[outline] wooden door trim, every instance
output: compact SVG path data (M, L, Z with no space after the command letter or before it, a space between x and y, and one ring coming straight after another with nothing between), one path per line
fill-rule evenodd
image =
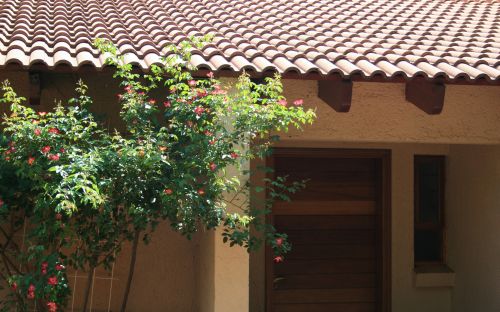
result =
M325 148L274 148L273 155L266 159L266 166L270 167L274 167L276 156L287 157L302 156L324 158L322 157L341 158L372 158L381 160L381 185L382 189L380 193L381 199L381 213L380 217L381 231L381 254L382 262L379 267L382 281L380 312L391 312L391 247L392 243L391 230L391 150L383 149L347 149ZM273 285L272 276L273 278L272 251L271 247L266 247L265 258L265 272L266 276L265 280L266 310L270 312L272 303L270 295ZM269 214L266 218L266 222L273 225L273 215Z

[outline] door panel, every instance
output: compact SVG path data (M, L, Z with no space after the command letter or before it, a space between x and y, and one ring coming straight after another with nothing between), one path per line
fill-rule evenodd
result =
M381 311L381 224L381 168L379 159L367 157L354 158L350 157L314 157L287 155L281 157L277 155L274 159L275 176L288 176L288 181L308 180L305 189L295 194L291 194L292 202L279 202L274 205L270 219L277 231L289 234L289 240L292 244L292 250L281 264L272 263L272 257L268 255L267 312L292 312L297 311L318 312Z

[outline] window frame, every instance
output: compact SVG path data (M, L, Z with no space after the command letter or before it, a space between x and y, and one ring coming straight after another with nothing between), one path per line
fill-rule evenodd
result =
M414 243L413 252L414 266L424 266L441 265L445 264L446 252L445 217L446 163L446 156L442 155L414 155L414 223ZM419 222L420 206L420 177L418 167L421 164L430 162L437 163L439 169L438 173L439 185L439 195L438 216L439 220L435 223L431 222ZM439 259L426 261L417 261L416 256L415 235L418 230L437 232L441 242L440 244Z

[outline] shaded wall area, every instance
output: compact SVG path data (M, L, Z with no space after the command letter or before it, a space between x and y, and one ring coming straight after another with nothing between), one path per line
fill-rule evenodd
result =
M211 298L209 289L211 272L210 267L213 263L213 239L208 235L201 233L190 241L170 229L166 222L159 226L149 245L140 244L135 274L128 304L128 312L151 311L172 311L187 312L198 311L198 296ZM76 83L80 78L89 86L89 95L95 100L91 108L96 115L110 130L124 128L118 114L120 107L117 96L120 91L118 81L114 80L111 72L63 73L41 72L41 104L34 107L37 111L47 111L59 102L65 105L68 99L74 96ZM92 311L119 311L129 268L131 245L126 243L111 271L100 269L96 270L91 290L90 305ZM81 311L82 299L89 272L71 271L68 277L74 292L69 302L67 311ZM0 71L0 80L9 79L19 96L29 97L29 72L12 72ZM7 112L7 106L2 104L0 108L0 113ZM206 299L204 307L209 307L210 299ZM206 278L198 279L202 274L207 274ZM155 94L161 100L161 94Z
M453 312L467 312L472 311L493 312L500 311L500 146L468 146L460 145L451 147L448 164L449 170L448 180L447 207L447 232L449 265L456 273L456 283L451 296Z

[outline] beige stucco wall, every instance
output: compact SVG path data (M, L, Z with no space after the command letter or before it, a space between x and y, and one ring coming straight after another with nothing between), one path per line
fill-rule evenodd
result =
M286 96L290 99L303 98L307 106L317 108L318 120L303 133L293 131L288 135L283 135L283 139L308 141L367 142L383 142L460 143L500 143L500 87L478 86L447 85L444 107L441 114L431 116L426 114L415 106L405 101L405 85L389 83L354 83L351 109L349 113L337 113L324 102L317 97L317 81L284 80Z
M453 288L415 288L413 280L413 154L442 154L450 156L451 168L471 166L473 153L466 153L470 145L459 148L455 144L500 144L500 87L448 85L442 115L428 116L404 100L404 84L374 83L354 83L353 103L350 113L337 113L317 97L317 81L284 80L287 99L304 98L306 105L316 109L318 119L314 125L306 127L305 132L291 131L283 136L282 146L349 148L384 148L392 150L392 271L392 304L394 312L417 312L476 311L457 307L499 303L482 297L491 294L481 290L486 287L499 287L494 281L482 282L474 278L478 271L469 269L465 249L457 247L465 234L461 230L474 215L471 208L475 199L483 194L479 182L468 198L468 204L457 204L456 208L450 206L450 225L450 256L460 260L450 260L450 266L457 265L457 285ZM262 312L264 296L262 250L250 256L243 250L223 245L219 233L209 232L200 233L190 242L169 230L167 225L161 227L150 246L142 247L130 302L130 311L175 311L226 312L243 311ZM110 303L116 309L129 258L127 248L119 258L112 275L99 271L95 290L94 311L105 311ZM115 126L121 127L117 117L118 105L116 99L117 87L108 74L88 73L81 76L90 85L90 94L96 99L94 107ZM42 104L40 109L44 110L53 105L53 98L65 99L72 94L77 76L73 74L44 74L43 79ZM0 73L0 78L7 75L21 95L27 95L27 73ZM478 262L500 263L498 254L484 253ZM484 156L484 161L488 164L475 181L484 178L489 170L496 168L493 160ZM488 206L489 211L494 209L495 197L491 194L487 202L479 200L477 209ZM482 226L483 220L476 219L473 227ZM471 239L467 246L476 247L475 240ZM496 227L490 227L486 234L491 235ZM474 293L465 285L475 285ZM497 261L488 260L488 256L495 256ZM469 223L474 238L478 236ZM457 217L465 211L467 218ZM469 167L467 173L472 175L473 167Z
M452 292L452 312L480 311L485 312L495 312L500 311L500 169L500 146L451 146L448 160L449 174L448 178L447 211L448 257L450 266L456 273L456 284Z

